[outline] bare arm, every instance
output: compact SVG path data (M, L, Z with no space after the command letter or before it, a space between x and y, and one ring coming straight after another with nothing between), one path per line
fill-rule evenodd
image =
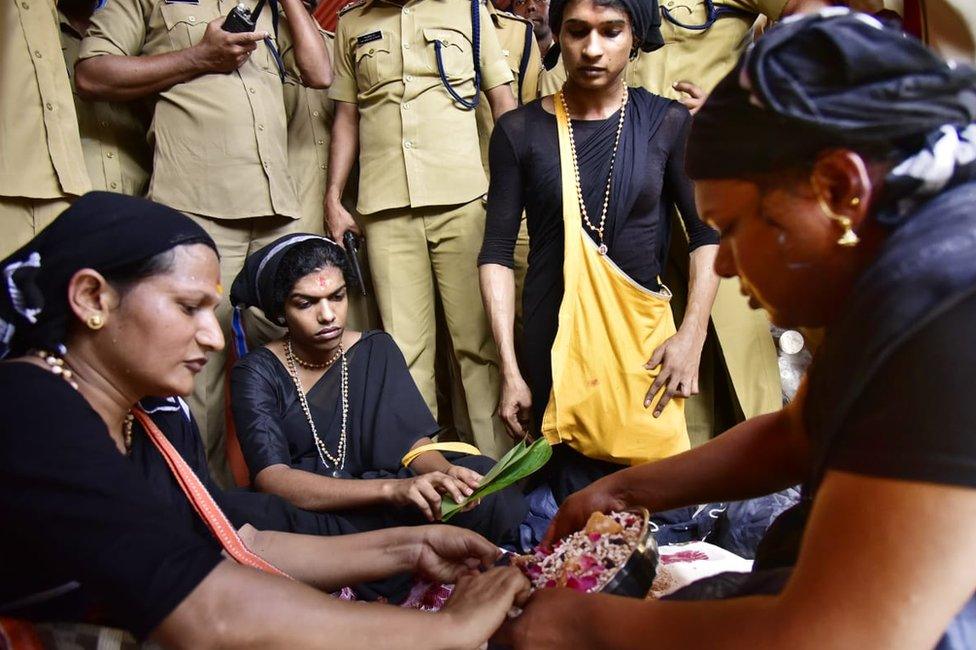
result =
M353 165L358 155L359 141L359 117L358 105L348 102L336 101L331 140L325 201L325 227L336 242L341 242L345 232L350 230L357 234L361 234L360 229L349 212L342 206L341 199Z
M459 575L477 566L490 566L500 553L497 547L479 535L470 531L442 526L423 526L395 528L350 535L328 536L305 535L272 531L259 531L246 524L239 532L249 549L296 579L323 590L333 591L347 585L377 580L397 574L418 572L438 582L453 583Z
M803 540L799 562L781 595L705 601L646 601L599 595L582 595L561 589L539 591L510 631L518 648L612 648L618 650L645 648L650 638L656 647L683 647L691 637L699 647L749 649L763 647L803 649L874 647L894 650L933 647L954 615L973 594L976 571L968 546L958 542L976 537L976 489L878 478L841 472L829 472L820 488ZM952 530L952 535L932 535L936 531Z
M175 85L205 74L231 72L240 67L257 47L257 43L267 36L266 32L230 33L220 29L225 17L221 16L208 24L205 34L199 43L183 50L151 56L126 56L104 55L82 60L76 65L76 86L80 97L90 101L131 101L162 92Z
M333 78L331 61L325 44L318 30L318 26L305 8L301 0L281 0L291 36L294 42L295 58L301 77L302 83L308 87L324 89L330 86Z
M278 495L298 507L314 511L327 511L358 508L384 504L396 506L413 506L420 510L429 521L439 520L441 495L445 494L458 503L464 499L464 486L452 476L439 472L431 472L413 478L399 479L373 479L363 480L326 477L282 464L275 464L262 469L255 477L255 486L258 490Z
M516 108L517 104L511 89L510 84L503 84L486 91L486 95L490 106L494 123L505 113Z
M701 503L744 499L771 493L798 483L804 480L809 462L809 443L800 420L806 391L803 385L794 401L783 410L749 419L699 447L659 461L622 470L600 480L568 498L562 506L546 536L547 544L579 529L594 510L609 511L641 506L653 512Z
M303 584L224 561L199 584L153 632L152 637L166 647L198 650L264 648L320 648L339 644L349 650L404 647L432 649L473 648L480 646L504 618L505 614L526 584L518 569L495 569L474 579L462 578L462 589L441 612L434 614L382 604L368 604L340 601Z
M528 433L532 402L530 391L520 372L516 356L514 338L515 284L513 270L500 264L482 264L479 269L482 298L499 355L502 380L498 412L509 434L516 439Z

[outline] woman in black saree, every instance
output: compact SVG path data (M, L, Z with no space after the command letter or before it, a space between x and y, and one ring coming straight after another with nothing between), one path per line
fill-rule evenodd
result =
M280 496L306 510L338 512L361 531L438 520L441 498L461 499L470 494L494 462L480 455L449 454L450 462L439 450L428 450L403 465L406 454L429 443L439 429L407 370L403 356L389 335L379 331L356 332L345 329L349 269L343 248L320 236L297 234L284 237L251 255L232 286L231 299L236 307L253 306L289 330L284 338L250 352L239 361L232 372L232 405L238 438L256 488ZM490 497L450 522L476 531L499 544L513 543L527 508L518 489L510 488Z

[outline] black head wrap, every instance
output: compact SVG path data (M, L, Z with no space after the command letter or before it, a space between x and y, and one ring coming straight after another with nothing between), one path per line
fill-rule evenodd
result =
M143 199L105 192L91 192L80 198L31 241L1 262L2 282L0 286L0 358L11 352L19 354L33 348L58 349L63 343L71 316L66 293L69 280L79 269L90 268L110 277L114 272L139 263L182 244L203 243L216 250L215 244L203 229L187 216L171 208Z
M280 322L284 306L275 296L275 286L279 268L285 256L294 246L310 240L317 240L337 248L345 254L344 249L329 238L317 235L304 233L294 233L279 238L248 256L243 268L233 282L230 294L231 303L235 308L233 326L238 357L247 352L240 315L240 310L245 307L257 307L270 319Z
M693 121L687 149L687 170L692 179L733 178L812 163L819 152L834 146L885 153L899 164L886 181L886 202L898 202L921 191L931 194L976 173L976 74L969 65L946 63L915 39L864 14L853 13L843 8L830 8L813 15L787 19L767 32L745 53L737 68L719 83Z
M636 45L645 52L650 52L660 48L665 44L661 31L661 16L658 0L618 0L624 7L629 17L631 23ZM551 0L549 10L549 24L553 35L554 43L546 55L545 62L547 68L551 69L555 64L560 52L559 42L559 34L565 8L570 0Z

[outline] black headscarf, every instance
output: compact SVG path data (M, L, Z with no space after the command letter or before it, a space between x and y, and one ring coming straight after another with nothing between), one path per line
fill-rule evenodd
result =
M1 262L2 282L0 286L0 358L11 352L21 354L32 348L57 349L63 344L71 314L66 293L70 279L79 269L90 268L109 276L114 272L139 263L183 244L203 243L216 250L216 246L204 230L187 216L169 207L143 199L106 192L91 192L80 198L27 244Z
M945 62L915 39L868 16L840 8L830 8L813 15L787 19L767 32L746 52L736 69L719 83L694 119L688 143L687 170L692 179L732 178L812 163L819 152L832 146L886 153L895 162L901 161L886 181L886 203L894 204L920 192L931 193L976 175L976 70L966 65ZM905 208L896 206L894 213L904 214Z
M658 49L664 45L664 41L661 31L661 16L658 0L618 0L624 7L630 19L636 45L644 52L650 52ZM551 0L549 10L549 23L553 36L554 43L546 55L545 60L546 66L549 70L554 66L560 52L559 39L559 34L565 8L570 0Z
M284 306L275 296L275 285L279 268L285 256L294 246L310 240L318 240L332 246L336 246L345 254L344 249L332 240L323 236L305 233L294 233L279 238L248 256L242 269L233 282L230 294L231 303L235 308L233 322L236 350L240 358L247 352L240 314L240 310L245 307L257 307L270 319L282 323L281 318Z

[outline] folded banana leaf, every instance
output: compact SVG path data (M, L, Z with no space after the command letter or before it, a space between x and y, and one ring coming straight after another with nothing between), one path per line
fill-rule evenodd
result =
M551 445L544 438L540 438L527 446L524 440L516 445L496 463L484 477L477 489L460 503L456 503L448 499L442 499L441 506L442 521L447 521L470 503L501 490L526 477L543 467L552 455Z

